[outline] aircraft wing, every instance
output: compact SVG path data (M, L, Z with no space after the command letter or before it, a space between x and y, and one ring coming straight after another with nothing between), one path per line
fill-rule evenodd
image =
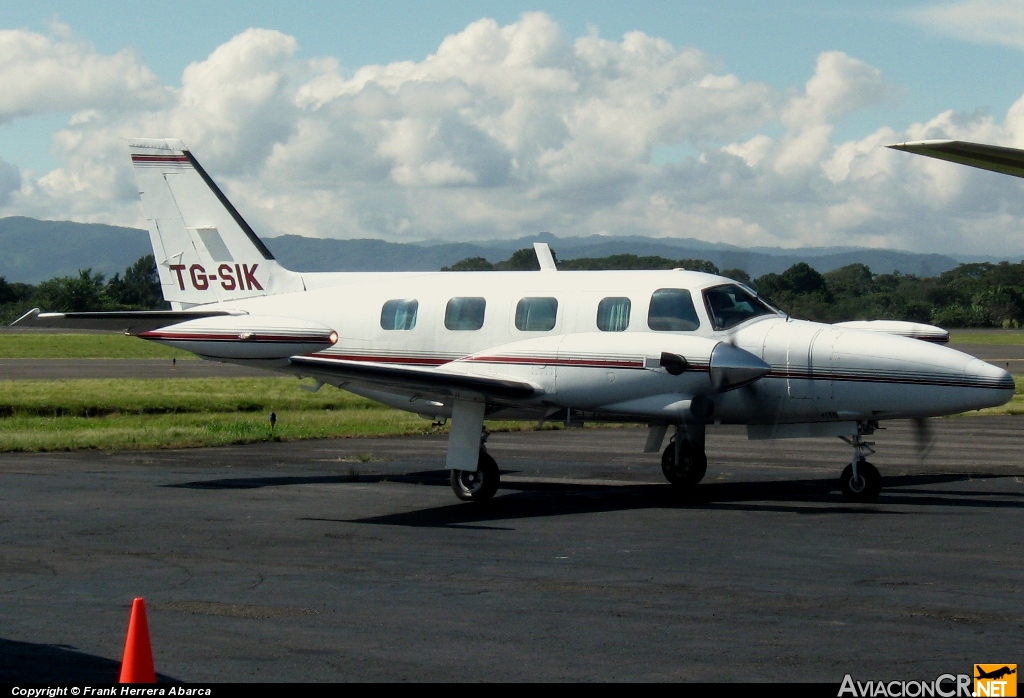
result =
M218 316L235 315L240 313L220 310L154 311L71 312L67 313L43 313L37 308L30 311L14 322L10 327L105 330L122 332L133 335L151 331L189 320Z
M893 149L913 153L1019 177L1024 177L1024 150L1006 147L952 140L921 140L885 146Z
M508 379L477 375L445 372L434 368L382 365L384 364L311 357L292 357L289 361L290 366L301 370L302 375L336 385L340 382L352 382L384 389L404 391L422 391L435 395L473 395L506 400L516 400L531 397L538 392L537 388L529 383Z

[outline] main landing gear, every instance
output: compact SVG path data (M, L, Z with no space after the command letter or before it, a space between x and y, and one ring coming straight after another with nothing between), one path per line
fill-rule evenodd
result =
M844 499L851 502L864 503L875 501L881 492L882 486L882 479L879 471L864 457L874 453L874 443L866 441L862 437L872 433L877 425L873 423L859 423L858 432L854 437L840 437L854 447L854 454L850 465L846 466L840 477L840 485Z
M488 431L484 428L485 404L480 402L456 400L453 406L446 458L446 465L450 472L450 482L455 495L462 501L483 502L490 500L496 493L500 480L499 470L494 459L487 453L485 444Z
M665 478L673 485L681 489L688 489L698 484L706 474L707 468L707 459L704 447L703 430L703 425L698 425L701 429L677 427L676 432L662 455L662 468Z
M461 500L466 501L481 502L489 500L496 494L500 481L500 474L495 460L481 447L476 471L459 470L451 469L451 486L456 496Z

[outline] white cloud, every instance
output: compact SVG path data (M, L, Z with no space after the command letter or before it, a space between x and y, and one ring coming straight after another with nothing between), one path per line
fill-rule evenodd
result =
M959 1L918 6L907 11L906 16L911 22L931 29L943 35L977 43L1001 45L1024 50L1024 5L1017 0L957 0Z
M166 103L168 95L155 76L134 52L126 49L112 55L101 55L88 45L69 36L58 26L52 36L24 30L0 30L0 124L17 117L56 111L73 111L90 107L130 109L142 106L156 106Z
M806 84L804 94L793 99L785 108L782 115L783 122L794 128L816 127L830 122L855 110L879 104L892 96L892 88L883 78L880 70L838 51L827 51L819 55L814 76Z
M34 109L75 112L52 140L59 167L38 176L0 167L0 213L142 225L141 213L123 139L132 136L175 136L185 141L259 231L269 233L397 239L470 239L516 237L543 230L562 235L623 234L697 238L743 245L881 245L928 250L1002 251L1012 226L1024 227L1024 204L1016 181L886 149L882 145L907 139L949 137L1024 145L1024 97L1000 120L984 114L943 113L901 132L883 126L861 139L835 143L835 120L893 98L894 89L876 68L838 51L823 52L805 85L785 92L732 75L704 53L634 31L615 41L593 34L570 40L547 14L528 13L506 27L485 18L448 37L423 61L364 66L346 74L333 57L299 58L296 39L273 30L248 29L184 70L180 87L160 85L131 53L102 56L69 35L33 36L43 63L108 66L109 87L53 81L50 102L22 99ZM681 152L675 163L655 164L652 153Z

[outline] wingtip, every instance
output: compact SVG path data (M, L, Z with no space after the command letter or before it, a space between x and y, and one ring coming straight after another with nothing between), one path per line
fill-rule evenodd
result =
M885 145L884 147L905 151L910 151L916 148L947 145L958 142L950 139L926 139L924 140L909 141L898 143Z
M34 308L23 315L8 326L10 327L14 327L19 325L28 324L33 320L39 316L41 312L41 308Z

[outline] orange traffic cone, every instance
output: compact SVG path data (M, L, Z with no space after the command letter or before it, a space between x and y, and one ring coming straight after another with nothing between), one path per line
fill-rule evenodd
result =
M156 679L144 600L143 598L134 598L123 656L119 683L155 683Z

